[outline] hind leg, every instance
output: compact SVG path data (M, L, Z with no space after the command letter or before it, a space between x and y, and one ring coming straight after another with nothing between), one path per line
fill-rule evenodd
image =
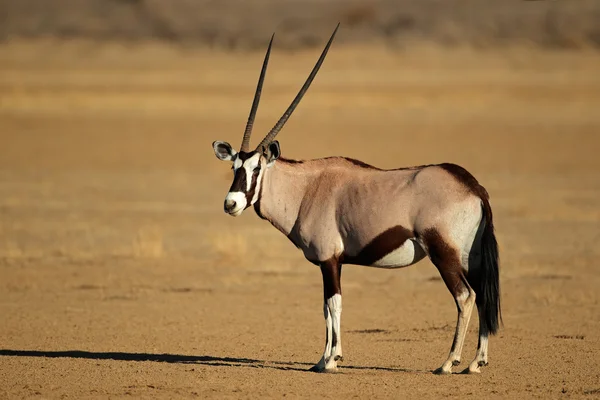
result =
M488 366L488 361L487 357L488 351L488 335L487 331L483 328L484 322L484 318L482 309L478 304L479 320L479 337L478 346L475 358L470 364L468 368L463 372L470 373L481 373L480 366Z
M449 285L449 282L453 282L454 277L450 277L450 280L444 279L455 300L458 312L457 323L451 349L448 357L441 367L434 372L440 374L447 374L451 373L452 366L456 366L460 364L462 351L475 300L475 293L468 285L466 279L459 284L455 284Z
M462 350L470 319L475 301L475 293L468 283L465 274L465 270L461 263L460 252L443 239L439 232L433 229L430 229L425 232L424 239L430 258L439 271L442 278L455 301L458 313L456 329L450 352L448 357L441 367L433 371L437 374L448 374L452 372L452 367L460 364Z

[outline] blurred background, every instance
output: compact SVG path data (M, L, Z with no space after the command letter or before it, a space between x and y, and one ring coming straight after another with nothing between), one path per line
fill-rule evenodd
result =
M582 395L599 393L600 271L597 260L600 255L600 2L596 0L543 1L409 0L388 1L292 0L0 0L0 316L0 350L38 349L46 353L27 360L0 352L0 396L154 395L157 384L165 397L197 394L209 397L238 390L276 397L289 393L321 393L313 375L291 374L287 369L306 369L319 358L322 342L321 277L286 238L250 210L235 220L223 213L221 205L231 182L230 166L216 160L210 143L221 139L239 146L268 40L277 32L252 142L258 143L296 95L337 22L342 24L324 65L304 99L278 137L285 157L299 159L344 155L385 168L445 162L458 163L472 172L490 193L501 248L505 330L492 344L493 371L467 388L423 374L440 365L450 345L456 313L450 297L429 260L399 272L345 266L344 347L351 350L350 369L328 381L336 394L388 394L404 389L425 398L476 390L498 396L557 396L561 391ZM133 353L196 355L194 375L182 363L113 363ZM83 361L54 354L67 348L90 351ZM470 361L476 341L473 318L463 361ZM223 374L215 365L235 366ZM410 374L408 381L388 372ZM102 351L120 352L107 360Z
M162 40L174 44L184 44L229 50L240 49L262 49L273 31L277 31L279 48L293 49L317 46L330 30L333 22L341 22L346 31L337 41L345 44L376 43L404 47L407 40L416 40L446 46L465 46L488 47L525 44L554 49L567 48L572 49L600 45L600 5L594 0L554 1L535 1L509 0L500 2L462 1L458 4L440 0L362 0L287 0L283 1L267 0L195 0L26 0L18 1L2 0L4 20L0 29L2 39L51 37L66 39L114 40L123 41Z

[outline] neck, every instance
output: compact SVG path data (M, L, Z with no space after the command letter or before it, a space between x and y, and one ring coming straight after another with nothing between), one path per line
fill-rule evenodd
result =
M312 176L319 172L312 168L308 168L305 162L301 162L279 158L275 164L266 170L263 177L261 185L261 191L259 199L254 206L256 213L262 218L267 220L279 230L287 236L292 230L299 214L301 204Z

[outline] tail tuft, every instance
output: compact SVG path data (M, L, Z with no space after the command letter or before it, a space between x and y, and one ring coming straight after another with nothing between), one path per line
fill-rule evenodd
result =
M495 236L491 208L487 198L483 198L482 210L483 214L482 219L469 256L469 269L467 278L469 282L476 294L476 301L479 311L480 319L482 319L481 328L481 334L485 336L496 334L501 323L500 285L499 280L499 257L497 241Z

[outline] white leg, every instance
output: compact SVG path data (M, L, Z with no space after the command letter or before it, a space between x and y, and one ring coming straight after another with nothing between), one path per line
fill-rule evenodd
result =
M488 352L488 334L482 334L483 330L482 328L483 322L482 320L483 318L481 311L479 314L480 322L479 339L477 351L475 359L471 363L468 368L465 372L472 373L481 373L480 367L488 365L488 360L487 356Z
M326 341L324 353L320 361L309 370L319 372L334 371L337 367L337 361L342 358L342 353L340 329L340 321L342 308L341 287L340 283L341 267L337 260L334 259L324 262L320 265L323 278L324 300L324 315L326 323Z
M437 268L446 286L455 300L458 314L454 338L449 355L441 367L435 370L434 373L439 374L450 374L452 371L452 367L460 363L462 350L470 319L475 301L475 292L470 286L465 275L467 268L462 267L458 249L453 248L442 236L437 230L433 229L425 230L423 239L427 249L429 256L433 263Z
M341 294L336 294L327 300L327 307L331 316L332 322L331 349L325 367L326 370L335 370L337 367L337 361L343 359L342 353L341 336L341 322L342 302L342 298Z
M322 357L316 365L311 368L311 371L320 372L325 370L327 361L331 357L332 343L332 318L327 302L324 302L323 311L326 324L326 340L324 352Z
M451 350L447 359L435 372L438 374L447 374L451 373L452 367L460 364L462 350L473 307L475 303L475 292L469 288L456 297L458 313L457 325Z

